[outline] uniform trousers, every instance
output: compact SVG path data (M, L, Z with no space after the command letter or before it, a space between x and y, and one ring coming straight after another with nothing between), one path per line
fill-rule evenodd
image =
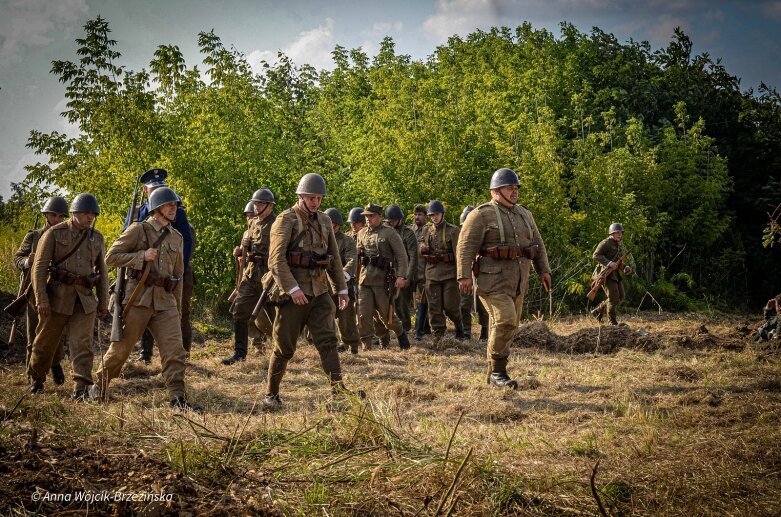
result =
M446 327L446 316L452 320L457 329L461 322L460 301L460 292L458 287L458 283L455 279L451 279L440 282L431 281L427 279L426 284L426 296L428 303L428 315L433 334L439 335L444 334Z

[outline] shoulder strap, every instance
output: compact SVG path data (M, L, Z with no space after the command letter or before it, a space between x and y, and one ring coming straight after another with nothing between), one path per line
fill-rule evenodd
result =
M506 242L504 229L500 211L497 203L492 203L495 213L499 230L501 243L503 246Z

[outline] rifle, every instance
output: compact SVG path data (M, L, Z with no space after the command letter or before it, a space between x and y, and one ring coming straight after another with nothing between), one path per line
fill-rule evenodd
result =
M20 279L20 283L16 299L3 309L13 318L13 320L7 345L11 346L16 336L18 324L18 319L24 309L27 305L32 285L31 279L32 263L28 268L22 272ZM30 232L36 231L41 212L37 212L35 217L33 226ZM33 253L35 250L31 250Z
M386 325L388 328L392 324L394 311L394 302L398 292L395 283L396 277L394 268L391 266L386 270L385 281L385 289L388 294L388 313L386 319Z
M606 267L592 283L590 290L587 295L587 297L590 301L594 301L599 290L605 282L610 274L615 271L624 268L624 260L632 253L631 250L626 250L620 257L618 260L614 261L612 266Z
M121 341L122 337L124 320L123 319L123 309L122 302L124 298L126 280L125 275L126 271L126 267L121 267L117 269L117 275L115 284L113 313L112 316L112 324L111 341L116 342ZM152 169L142 174L137 176L130 208L130 222L128 226L134 222L133 220L136 216L135 213L138 201L138 190L139 184L146 183L154 177L156 170Z
M354 278L355 284L355 295L356 293L355 302L355 313L357 318L360 318L359 313L359 300L360 278L362 267L361 257L362 255L362 249L358 251L356 261L357 259L356 273Z
M242 276L243 276L243 268L240 261L239 257L235 257L236 268L235 266L236 278L235 286L228 298L228 302L233 303L238 295L238 291Z

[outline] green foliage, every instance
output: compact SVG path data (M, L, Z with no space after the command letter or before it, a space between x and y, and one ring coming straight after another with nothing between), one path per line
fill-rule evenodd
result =
M731 133L710 136L709 129L727 125L745 136L745 149L758 139L773 146L781 124L779 96L769 89L759 99L740 93L736 79L706 56L691 56L691 41L678 30L667 48L652 52L648 43L623 43L597 29L586 35L563 23L560 39L527 23L514 30L496 28L450 39L423 62L397 53L392 39L383 39L375 56L338 46L333 50L334 70L319 71L280 55L278 62L255 74L240 51L226 47L214 31L198 34L203 67L189 66L176 45L159 45L146 71L125 70L106 21L99 17L86 23L84 37L76 40L78 60L53 61L52 72L64 85L68 102L63 117L79 128L78 136L32 131L27 145L46 160L33 166L14 197L30 199L50 185L71 194L88 189L99 197L102 210L99 226L110 243L119 233L137 175L154 165L169 169L171 185L182 197L199 241L193 260L200 300L224 299L234 282L230 251L246 225L240 213L253 191L266 186L275 193L280 210L294 203L294 188L302 173L318 172L327 179L329 194L324 205L345 210L367 202L398 203L409 216L414 204L437 198L446 203L447 219L455 223L463 205L488 201L487 183L493 170L506 165L517 169L521 180L521 202L533 211L551 256L557 292L579 295L587 285L591 251L612 221L623 221L638 280L678 307L685 306L675 282L657 276L659 268L689 275L692 284L727 294L720 267L735 273L743 245L734 228L732 167L720 145ZM759 133L737 123L739 116L749 119ZM570 296L571 304L585 304L583 296ZM738 253L724 252L726 239ZM546 295L529 303L547 305Z

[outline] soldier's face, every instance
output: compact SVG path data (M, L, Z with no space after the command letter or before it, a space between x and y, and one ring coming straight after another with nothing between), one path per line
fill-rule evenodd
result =
M427 216L426 213L422 212L415 212L414 215L414 221L417 226L422 226L426 224L426 220Z
M246 212L245 215L247 221L248 221L255 217L255 216L254 212Z
M335 234L339 233L340 229L340 225L333 223L332 222L332 227Z
M614 239L615 240L619 242L622 240L623 232L621 231L616 231L618 232L613 232L611 235Z
M255 213L262 218L266 217L270 213L270 209L273 205L269 203L259 202L254 202L254 207Z
M445 214L441 213L435 213L430 216L433 223L436 225L440 224Z
M518 200L518 186L514 185L507 185L491 191L492 198L499 203L506 206L511 206L516 204Z
M397 228L401 222L401 220L399 219L395 219L393 220L387 220L386 223L389 226L393 228Z
M49 212L43 214L50 227L60 223L65 219L66 215L64 214L55 213Z
M356 222L352 223L351 221L350 225L353 232L357 232L365 226L366 225L362 222Z
M377 214L371 214L365 216L367 224L373 229L380 225L382 217L381 215Z
M319 208L322 202L323 196L319 195L303 195L302 193L299 197L301 204L311 213L316 212Z
M91 226L97 214L90 212L72 212L72 218L78 227L82 228L87 228Z
M157 212L161 214L169 222L175 221L177 204L178 203L173 202L167 203L157 208Z

